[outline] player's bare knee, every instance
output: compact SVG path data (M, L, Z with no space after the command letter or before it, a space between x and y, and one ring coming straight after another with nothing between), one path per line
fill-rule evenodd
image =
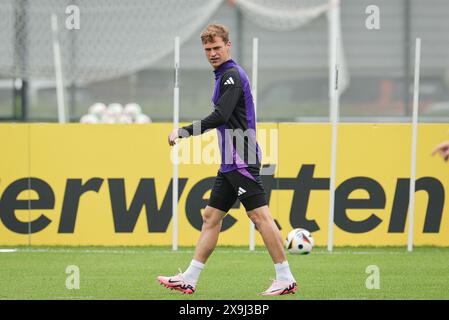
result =
M251 214L248 214L248 216L255 226L259 225L258 224L258 220L256 216Z
M208 207L205 211L202 218L203 220L203 226L207 228L212 228L217 226L221 223L222 219L222 215L221 214L218 210Z
M204 227L205 226L210 226L213 222L212 214L207 212L205 212L202 217Z
M259 212L255 210L248 212L248 215L252 222L257 226L259 226L265 220L263 215Z

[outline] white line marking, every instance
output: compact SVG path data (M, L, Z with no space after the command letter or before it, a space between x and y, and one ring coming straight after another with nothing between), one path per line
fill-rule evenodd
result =
M2 249L5 250L15 250L15 252L28 253L94 253L117 254L144 254L151 253L184 254L191 254L195 251L192 249L182 249L175 251L168 249L148 249L142 248L141 250L137 249L70 249L48 248L25 248L23 249ZM374 251L375 249L372 251L354 251L347 250L341 251L336 250L330 253L325 249L317 251L312 251L310 255L374 255L411 254L406 251ZM228 254L242 253L259 254L268 254L268 250L259 248L253 251L246 249L221 249L217 248L216 252ZM288 254L288 257L298 256L294 254ZM437 247L434 251L440 251Z
M0 249L0 253L6 253L17 252L17 249Z
M74 297L70 296L66 296L68 297L56 297L53 299L67 299L71 300L69 299L82 300L89 299L93 299L96 297L90 296L78 296L80 297L72 296Z

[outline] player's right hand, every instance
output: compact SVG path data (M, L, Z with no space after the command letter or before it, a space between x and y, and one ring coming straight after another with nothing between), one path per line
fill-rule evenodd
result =
M178 129L173 129L169 136L168 137L168 142L170 146L174 146L176 144L179 137L178 134Z

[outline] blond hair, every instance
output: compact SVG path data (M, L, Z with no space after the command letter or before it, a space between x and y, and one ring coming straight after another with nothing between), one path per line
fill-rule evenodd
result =
M229 29L225 25L219 24L210 24L202 31L201 36L201 40L204 45L208 42L214 42L214 37L220 37L226 44L229 40Z

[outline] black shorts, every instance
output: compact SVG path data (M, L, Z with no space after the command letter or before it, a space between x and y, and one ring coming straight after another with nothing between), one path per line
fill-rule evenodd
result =
M223 211L227 213L237 200L239 199L247 211L255 209L262 206L267 205L266 193L259 175L259 169L253 168L243 168L225 173L218 172L211 194L209 201L209 206Z

